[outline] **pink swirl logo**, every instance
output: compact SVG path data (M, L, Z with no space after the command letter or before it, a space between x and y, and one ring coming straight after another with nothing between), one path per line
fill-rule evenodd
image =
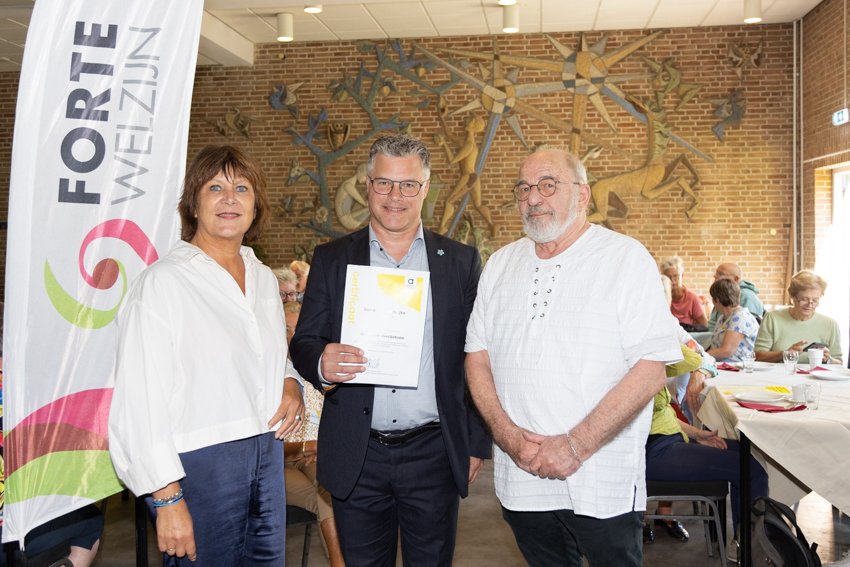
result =
M93 329L102 328L114 319L128 289L128 283L125 268L121 262L112 258L104 258L98 261L90 274L84 264L85 253L91 243L100 238L116 238L126 243L147 266L159 259L157 253L149 238L136 223L126 219L110 219L96 226L83 238L78 257L78 266L81 276L86 283L97 290L112 289L120 275L122 282L122 292L117 304L111 309L103 310L90 307L79 302L62 288L50 267L49 263L45 260L44 275L45 289L52 304L59 314L70 323L80 328Z

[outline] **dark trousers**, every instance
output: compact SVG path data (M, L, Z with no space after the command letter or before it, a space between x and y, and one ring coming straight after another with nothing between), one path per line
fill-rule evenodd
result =
M275 435L271 432L245 439L223 443L180 454L186 476L180 481L192 519L197 553L197 562L190 562L187 557L176 559L164 556L164 564L190 567L283 566L285 557L285 498L283 464L283 443L274 439Z
M512 511L502 507L503 517L512 529L519 548L530 567L579 567L583 566L582 557L586 558L591 567L638 567L642 566L641 513L632 511L622 515L604 519L578 515L570 510L559 510L536 512Z
M361 567L394 567L396 563L397 543L400 531L403 562L404 566L451 566L454 549L459 503L458 490L452 476L441 432L437 429L422 434L401 445L388 447L370 439L362 472L353 491L346 500L333 498L334 515L346 564Z
M651 435L646 446L646 480L677 481L728 480L731 486L730 493L734 528L738 526L740 477L739 470L739 445L737 441L726 439L728 449L724 450L699 444L693 441L686 443L680 435ZM750 463L750 478L752 499L768 495L768 478L764 468L751 456Z

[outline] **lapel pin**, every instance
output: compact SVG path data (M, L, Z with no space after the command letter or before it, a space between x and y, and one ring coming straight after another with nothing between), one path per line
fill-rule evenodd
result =
M437 251L437 255L439 256L443 256L445 253L443 249L438 249Z

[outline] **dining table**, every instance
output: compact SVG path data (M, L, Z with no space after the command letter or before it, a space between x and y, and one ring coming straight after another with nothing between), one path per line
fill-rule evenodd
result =
M750 455L754 454L768 472L771 497L790 505L811 491L815 491L843 513L850 514L850 492L846 478L850 469L850 370L840 365L821 365L810 371L808 364L799 366L792 372L787 371L783 363L756 362L752 372L744 372L738 364L719 364L719 375L706 381L702 403L696 418L706 427L727 438L738 438L741 443L741 478L749 478ZM742 565L751 565L749 483L741 483L741 529L740 538ZM818 404L796 402L791 399L794 385L817 384L820 388ZM756 410L742 405L763 406Z

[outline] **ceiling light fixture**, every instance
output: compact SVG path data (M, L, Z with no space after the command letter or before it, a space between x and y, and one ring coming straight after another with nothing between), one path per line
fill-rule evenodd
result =
M277 41L284 42L291 42L294 38L294 34L293 15L290 13L279 13L276 15L277 23Z
M744 23L749 24L761 23L762 19L762 11L761 0L744 0Z
M517 2L517 0L498 0L498 5L502 6L506 6L515 5Z
M519 30L519 6L515 4L503 6L503 24L502 31L505 33L517 33Z
M313 14L317 14L322 13L323 9L321 4L318 4L314 5L308 5L304 7L304 12L306 13Z

